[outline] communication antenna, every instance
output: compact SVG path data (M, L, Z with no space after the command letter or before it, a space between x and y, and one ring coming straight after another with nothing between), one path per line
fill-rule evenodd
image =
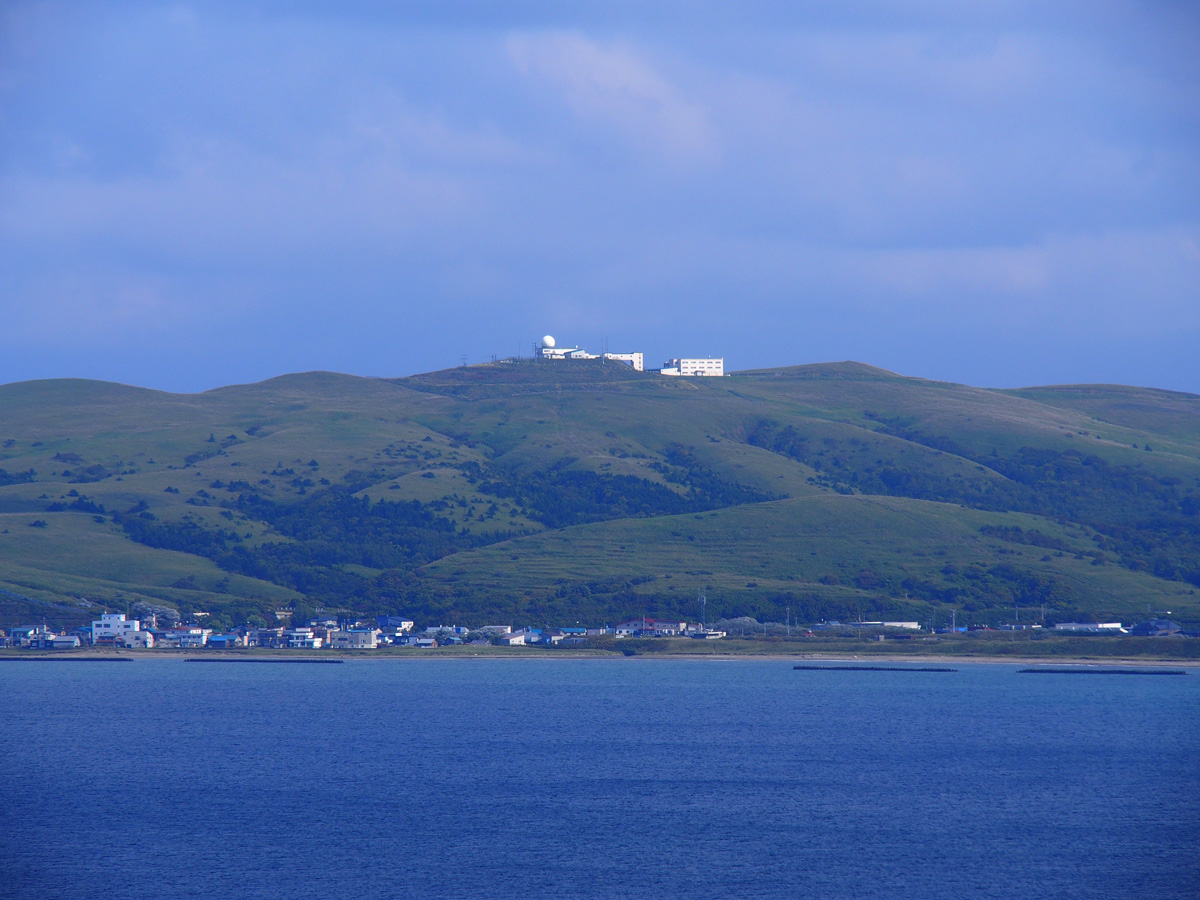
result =
M467 354L462 354L460 358L461 360L461 365L466 368L468 358Z
M706 622L706 595L702 590L699 595L699 598L702 609L702 630L707 631Z

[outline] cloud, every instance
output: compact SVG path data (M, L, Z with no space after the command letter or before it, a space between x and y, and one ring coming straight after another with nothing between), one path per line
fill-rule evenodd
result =
M14 348L27 342L48 343L75 348L120 344L130 339L159 339L188 324L195 309L180 300L170 278L139 272L118 273L107 267L98 267L88 271L74 271L62 274L42 273L10 286L12 307L7 313L4 343Z
M1200 339L1196 244L1200 228L1200 116L1185 26L1170 41L1156 17L1116 0L1091 17L1088 5L911 3L801 4L571 4L468 0L408 7L310 2L248 7L220 0L190 8L126 2L87 5L86 17L63 17L60 6L16 0L0 10L0 304L5 323L0 381L81 359L60 340L172 347L133 381L208 386L256 373L329 366L395 374L399 358L409 372L510 351L547 330L594 345L602 334L652 355L718 351L746 366L852 356L917 374L964 379L976 360L951 350L1004 335L990 366L1011 373L1046 365L1045 346L1074 346L1055 378L1094 361L1085 344L1117 346L1124 337L1181 348ZM1159 378L1200 390L1195 363ZM1110 353L1108 381L1134 370L1123 354ZM989 374L988 383L1042 380L1035 374ZM428 335L451 331L460 345L451 353ZM96 375L113 355L95 354Z
M586 123L617 131L629 145L642 152L657 155L670 164L692 167L714 163L719 156L717 140L702 104L684 92L631 48L618 45L604 46L577 34L563 33L512 34L507 40L508 53L519 72L538 78L560 93L573 112Z
M1007 332L1048 329L1106 338L1163 336L1200 328L1200 310L1194 285L1200 284L1200 231L1170 229L1151 232L1113 232L1052 236L1039 244L1015 247L916 249L863 254L859 265L846 268L859 273L860 283L870 294L894 305L923 310L925 315L984 323Z

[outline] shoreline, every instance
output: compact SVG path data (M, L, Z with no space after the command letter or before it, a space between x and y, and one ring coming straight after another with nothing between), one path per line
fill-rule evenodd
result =
M0 662L115 662L119 661L176 662L198 661L323 662L344 661L477 660L648 661L659 660L668 662L689 661L731 662L735 661L849 663L866 666L897 666L929 664L1112 667L1168 667L1200 670L1200 660L1163 657L1032 656L1003 654L991 655L849 653L845 652L749 653L740 652L682 653L666 651L627 655L616 651L557 650L512 652L497 648L496 652L468 652L438 653L435 649L404 652L344 652L324 654L298 653L294 655L286 651L251 653L232 651L81 650L46 653L19 651L0 651Z

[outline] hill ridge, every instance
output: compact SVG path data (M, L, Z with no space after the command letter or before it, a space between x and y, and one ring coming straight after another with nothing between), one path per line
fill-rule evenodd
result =
M45 380L0 386L0 592L0 618L14 625L39 602L53 603L60 621L93 614L78 596L110 607L204 611L228 622L271 618L281 604L481 621L488 616L609 619L626 614L685 614L698 587L709 592L711 611L778 617L783 607L835 618L864 610L923 619L951 609L995 625L1014 604L1044 604L1052 616L1131 615L1149 603L1200 617L1200 435L1190 395L1130 387L1078 386L998 390L913 378L851 361L748 371L723 378L667 378L621 366L494 362L390 379L311 371L186 395L85 380Z

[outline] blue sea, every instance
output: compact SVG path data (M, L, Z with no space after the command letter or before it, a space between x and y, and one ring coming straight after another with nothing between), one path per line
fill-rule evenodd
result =
M961 664L957 673L794 671L787 661L398 659L348 661L342 665L197 664L180 661L9 663L0 666L0 896L7 898L700 898L1189 898L1200 897L1200 677L1025 676L1012 665Z

